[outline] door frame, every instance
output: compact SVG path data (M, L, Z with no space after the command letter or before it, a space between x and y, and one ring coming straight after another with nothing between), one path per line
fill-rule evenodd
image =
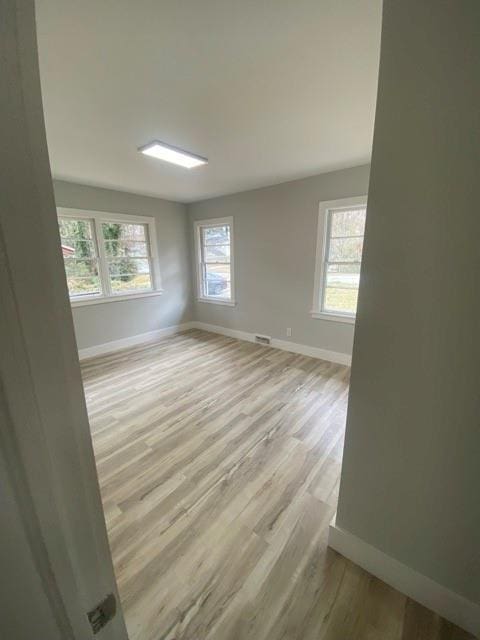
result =
M2 61L0 115L2 157L0 223L0 420L1 471L7 479L7 488L19 515L19 520L35 569L23 576L30 591L34 582L39 585L33 597L44 602L60 638L80 640L94 637L87 613L112 592L117 600L117 613L100 633L103 640L128 640L112 564L99 488L61 251L44 124L38 64L33 0L0 0L0 57ZM12 597L12 610L8 611L6 624L37 610ZM45 621L38 617L36 629L39 638ZM7 521L1 524L6 533L13 522ZM15 553L15 538L9 540Z

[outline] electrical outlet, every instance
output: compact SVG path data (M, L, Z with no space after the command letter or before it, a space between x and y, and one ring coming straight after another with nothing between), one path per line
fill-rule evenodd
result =
M291 337L292 335L292 329L287 327L286 332L287 337Z

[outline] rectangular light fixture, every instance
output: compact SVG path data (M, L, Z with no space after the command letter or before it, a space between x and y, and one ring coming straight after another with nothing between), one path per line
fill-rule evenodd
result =
M205 158L164 143L157 141L153 141L137 149L143 154L190 169L199 166L207 164L208 160Z

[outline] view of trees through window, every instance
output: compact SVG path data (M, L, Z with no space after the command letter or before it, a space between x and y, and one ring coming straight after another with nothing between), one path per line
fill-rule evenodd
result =
M110 284L113 293L123 292L135 290L143 290L152 288L146 226L144 225L104 222L101 226L106 255Z
M122 223L105 221L100 223L101 237L96 238L94 221L89 219L76 219L61 216L59 220L60 235L69 291L71 298L96 295L111 295L152 289L151 264L147 225L143 224ZM97 240L102 243L99 251Z
M59 222L62 250L70 296L75 297L85 295L98 295L102 293L99 271L98 257L94 237L92 221L88 220L76 220L62 217Z

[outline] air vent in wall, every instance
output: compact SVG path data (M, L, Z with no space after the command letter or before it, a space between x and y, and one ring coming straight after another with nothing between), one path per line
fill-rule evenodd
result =
M269 336L259 335L255 335L255 342L264 345L270 345L271 338Z

